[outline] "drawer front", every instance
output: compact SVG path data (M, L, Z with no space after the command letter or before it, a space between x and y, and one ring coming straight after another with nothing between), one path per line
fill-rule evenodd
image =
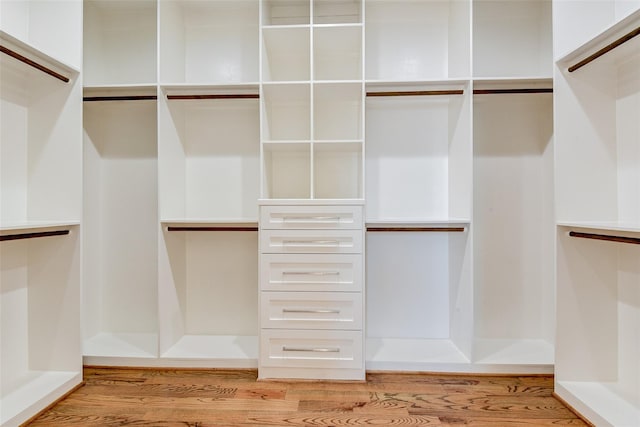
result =
M323 329L360 330L362 326L362 293L299 292L261 292L261 328L297 329Z
M262 230L260 237L261 253L362 253L362 231L358 230Z
M362 229L362 206L261 206L260 225L262 229Z
M263 254L260 259L261 290L278 291L353 291L358 292L362 290L362 282L363 270L362 255L344 254Z
M302 368L344 368L357 369L363 367L363 351L362 332L356 331L325 331L293 330L263 330L261 332L261 365L269 367Z

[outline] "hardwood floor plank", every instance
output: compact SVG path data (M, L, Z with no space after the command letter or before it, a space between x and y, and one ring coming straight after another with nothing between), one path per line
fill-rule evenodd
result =
M30 426L82 427L111 426L203 427L266 426L324 427L386 425L393 426L486 427L587 426L553 396L553 376L476 376L412 373L369 373L366 382L294 381L258 381L256 370L225 370L135 369L87 367L84 372L85 385L34 420Z

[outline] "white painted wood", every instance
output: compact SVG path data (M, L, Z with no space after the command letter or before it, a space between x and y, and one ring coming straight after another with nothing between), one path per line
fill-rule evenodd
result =
M313 88L313 98L314 102L313 109L313 140L362 140L362 120L363 116L362 101L362 83L316 83Z
M261 236L260 247L261 253L315 253L319 254L328 253L361 253L363 248L362 233L360 230L267 230L262 230Z
M259 195L259 103L254 99L182 100L161 99L160 104L160 127L158 146L160 159L159 176L162 195L159 215L164 218L199 218L204 219L231 218L257 218L256 201ZM173 93L177 88L171 88L168 92Z
M84 341L83 346L83 352L85 365L90 358L94 362L100 360L109 360L123 358L154 359L158 357L158 338L157 334L151 333L117 333L101 332Z
M471 182L470 96L466 95L387 97L368 97L366 103L367 120L366 125L366 181L367 221L411 219L446 221L449 217L470 217ZM436 85L421 90L443 90L449 88Z
M263 26L280 25L306 25L310 24L311 10L311 0L262 0L262 18L261 23Z
M366 47L365 58L366 80L389 80L402 81L468 77L470 73L470 2L457 0L436 2L419 1L400 1L370 0L365 3L366 13Z
M260 258L260 291L307 291L348 292L363 291L363 272L362 259L361 255L303 254L262 254Z
M258 340L256 336L214 335L185 335L178 340L176 344L162 354L161 364L179 367L210 367L233 368L253 368L257 367L258 349Z
M260 358L261 366L287 368L322 368L335 370L346 369L361 369L364 359L362 353L362 331L344 331L330 330L326 331L263 329L261 333L261 346L262 350Z
M262 143L263 170L262 185L262 198L271 199L308 199L311 195L311 148L309 143Z
M170 0L159 3L159 42L160 82L165 83L232 83L258 81L258 61L258 0L200 2L202 1L180 1Z
M261 133L263 141L309 141L311 137L311 89L309 84L294 84L264 85L261 93L262 113L262 129Z
M355 23L362 23L362 0L314 0L312 4L313 8L313 23L317 25L344 24Z
M287 81L309 81L311 77L311 32L308 26L262 28L262 80L266 82Z
M106 102L86 102L84 108L84 180L83 263L83 332L85 340L92 340L97 334L157 334L157 292L158 270L157 250L158 228L158 167L156 101L111 101Z
M314 70L314 80L363 80L363 51L362 47L363 39L363 25L346 25L335 27L317 27L313 28Z
M420 339L398 338L373 338L369 337L366 342L367 354L366 361L367 369L374 370L392 370L443 371L456 372L469 366L469 360L450 339Z
M264 206L261 210L260 221L262 229L357 229L361 229L361 225L363 215L361 206L302 206Z
M362 330L363 308L361 292L261 292L261 328L288 329Z
M84 24L83 29L84 52L83 75L84 85L155 83L157 79L157 3L153 0L145 0L133 2L94 0L86 0L84 4Z
M523 94L519 95L479 95L474 98L474 215L473 219L474 237L474 283L475 335L480 341L475 358L491 359L483 340L540 340L549 343L553 342L555 325L553 317L554 296L553 263L554 252L553 181L553 127L552 96L548 94ZM502 351L499 345L495 351Z
M526 0L522 1L494 0L473 0L473 75L486 77L495 76L552 76L552 39L551 0Z

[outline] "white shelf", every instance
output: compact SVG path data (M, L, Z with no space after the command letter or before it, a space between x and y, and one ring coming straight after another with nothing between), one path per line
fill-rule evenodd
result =
M313 21L314 25L332 25L353 24L362 22L362 0L313 0Z
M253 368L257 367L258 352L258 340L257 336L232 336L196 335L186 335L160 356L164 359L172 359L176 361L180 360L197 362L198 360L202 361L202 366L213 366L223 368ZM190 367L195 364L189 364Z
M262 14L263 19L262 26L286 26L309 25L311 16L310 7L310 1L288 0L262 0L263 7Z
M485 365L509 365L532 366L539 366L545 368L549 373L553 373L554 355L554 346L550 343L546 341L537 339L479 339L475 341L474 356L474 363Z
M200 226L207 227L236 227L240 228L245 227L257 227L258 223L258 218L165 218L160 220L163 226L168 227L192 226L196 227Z
M363 36L362 25L356 26L344 26L314 27L313 37L314 41L314 70L313 77L315 81L324 80L362 80L363 76L362 40Z
M556 381L555 388L555 393L568 404L591 422L600 427L632 427L640 425L640 403L633 403L626 400L614 391L615 384L606 382Z
M152 359L158 357L158 335L153 333L100 333L84 341L83 346L83 353L86 365L88 360L107 358L135 358Z
M263 44L262 63L262 82L307 81L311 79L311 54L310 27L272 27L262 29Z
M394 339L366 338L366 368L370 370L423 371L446 372L462 372L468 370L469 361L454 343L447 339Z
M0 401L0 425L19 425L43 410L54 401L80 384L82 380L82 373L78 371L30 371L25 376L22 383L7 392L3 391Z
M50 222L42 221L29 221L17 223L5 223L0 225L0 234L11 234L15 232L23 233L45 231L50 231L72 227L80 225L80 220L72 220L70 221L54 221Z
M640 233L640 223L604 222L559 222L556 224L560 227L575 228L586 229L594 231L609 232L619 232Z

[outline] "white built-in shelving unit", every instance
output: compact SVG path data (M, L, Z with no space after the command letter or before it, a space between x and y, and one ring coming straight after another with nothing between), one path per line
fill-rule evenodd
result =
M9 1L0 3L0 160L0 343L0 423L3 427L20 425L79 384L82 379L80 320L80 249L79 226L81 218L81 62L81 2L71 1L60 4L30 1L17 2Z
M597 426L634 426L640 423L640 280L640 130L638 119L640 107L640 39L637 35L640 28L640 1L583 2L554 2L555 107L556 141L557 269L556 394ZM597 53L607 45L618 46L601 55ZM582 16L581 25L576 25L574 16Z

